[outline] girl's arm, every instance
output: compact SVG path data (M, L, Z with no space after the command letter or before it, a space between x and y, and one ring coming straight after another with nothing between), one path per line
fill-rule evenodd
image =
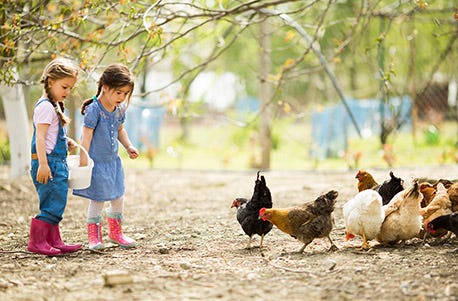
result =
M128 136L127 132L124 128L122 124L121 124L118 129L118 139L124 147L126 150L129 156L129 158L134 159L138 157L139 153L137 149L132 144Z
M76 148L76 141L71 138L67 136L66 139L67 141L68 151L71 152Z
M93 133L94 129L83 126L82 132L82 136L81 145L85 148L88 153L90 148L90 147L93 136ZM84 152L80 150L80 166L86 166L88 163L87 157L81 154L85 153Z
M49 124L36 124L36 148L39 165L38 167L36 179L39 183L47 184L48 179L52 179L52 174L48 164L46 153L46 136L49 128Z

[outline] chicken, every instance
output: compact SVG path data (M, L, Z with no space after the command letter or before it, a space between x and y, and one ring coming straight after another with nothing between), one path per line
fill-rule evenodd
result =
M333 227L333 219L332 214L338 193L337 191L332 190L318 197L315 201L306 203L300 206L285 208L262 208L259 212L259 217L264 221L268 221L275 225L277 228L304 243L303 247L299 250L299 254L303 252L306 246L316 238L322 238L327 237L331 244L330 250L334 251L338 249L330 238L330 233Z
M378 183L376 182L371 174L363 170L359 170L355 177L358 181L357 186L359 192L360 192L367 189L373 189L378 187Z
M434 196L436 192L436 190L432 183L426 182L422 182L419 189L423 196L423 198L421 202L421 207L423 208L427 206L430 203Z
M453 212L457 212L458 210L458 182L457 182L448 187L447 192L449 196L451 203L451 209Z
M271 223L259 219L259 210L262 208L272 208L272 199L270 191L263 175L259 180L259 171L258 171L253 194L250 200L243 198L237 198L232 202L231 208L237 208L237 219L243 230L249 237L247 248L251 248L251 243L253 235L256 234L261 236L260 247L262 249L264 236L271 231L272 227L273 227Z
M356 234L362 236L363 242L360 249L371 249L368 240L373 240L380 231L382 223L383 223L385 216L384 210L382 208L382 198L378 192L370 189L359 192L353 199L352 199L345 203L343 207L343 214L346 231L346 240L353 238Z
M420 213L423 217L423 224L425 230L427 225L431 220L432 220L440 216L450 214L452 213L451 206L450 198L445 187L442 183L438 183L436 191L434 196L430 203L425 207L420 209ZM449 231L443 230L441 231L437 230L434 236L441 236L445 235Z
M458 235L458 212L455 212L451 214L443 215L432 220L428 223L427 224L426 229L429 233L433 235L436 234L436 231L441 230L447 230L453 232L457 237Z
M418 180L414 180L413 185L396 194L393 198L387 205L383 206L385 213L385 218L382 224L380 233L376 237L377 241L383 244L392 244L410 239L416 237L422 228L422 217L420 214L420 203L423 197L419 190Z
M395 176L391 170L389 174L391 179L385 181L381 184L378 184L374 179L372 175L368 172L363 170L359 170L355 178L358 179L357 187L359 192L364 191L362 190L372 189L376 191L381 195L382 199L383 205L386 205L396 194L404 189L403 184L403 180Z
M390 171L389 176L390 174L390 179L385 181L379 186L374 189L379 193L382 198L382 202L384 206L390 202L390 201L396 194L404 189L403 185L403 181L402 179L395 176L394 175L392 171Z

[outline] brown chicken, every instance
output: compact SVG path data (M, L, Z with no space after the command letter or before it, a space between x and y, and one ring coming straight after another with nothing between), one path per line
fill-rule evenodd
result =
M378 183L376 182L371 174L366 171L362 170L359 170L355 177L358 181L357 186L359 192L360 192L367 189L373 189L377 187L378 187Z
M446 189L442 183L438 183L435 195L429 204L425 208L421 208L420 212L423 217L423 229L427 229L427 224L434 219L440 216L450 214L452 213L450 199ZM447 234L448 230L437 230L434 234L435 237L439 237Z
M396 194L388 204L384 206L385 214L385 218L382 224L381 230L375 239L383 244L394 244L400 241L404 241L416 237L422 229L422 217L420 214L420 203L423 197L419 190L418 180L415 180L412 186Z
M458 210L458 182L457 182L448 187L448 190L447 190L451 203L451 209L453 212L457 212Z
M327 237L331 244L331 251L338 250L330 237L330 233L333 227L333 220L332 215L338 192L333 190L318 197L315 201L306 203L300 206L285 208L262 208L259 213L259 217L263 220L267 220L276 226L277 228L304 243L303 247L299 250L299 254L303 252L306 246L316 238L322 238Z
M390 201L396 194L404 189L403 184L403 180L395 176L391 170L389 174L391 179L385 180L382 184L378 184L374 179L372 175L366 171L361 170L357 174L355 178L359 180L357 186L359 192L364 191L362 190L372 189L378 192L382 198L383 205L387 205Z
M428 205L432 200L436 192L436 190L432 183L426 182L422 182L419 187L421 194L422 192L423 198L421 202L421 208L428 206Z

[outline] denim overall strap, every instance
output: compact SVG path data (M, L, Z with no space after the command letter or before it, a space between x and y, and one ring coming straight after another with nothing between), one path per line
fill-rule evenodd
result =
M61 121L59 121L59 129L56 144L54 148L50 154L47 154L47 161L52 175L52 179L49 179L47 184L39 183L36 179L39 164L38 160L32 160L31 169L31 176L38 194L40 205L40 212L35 218L53 224L57 224L62 220L62 216L66 206L68 189L68 167L66 161L68 147L66 139L66 133ZM34 131L32 139L32 154L36 152L36 128L34 124ZM44 98L43 100L38 102L37 105L43 101L50 101Z

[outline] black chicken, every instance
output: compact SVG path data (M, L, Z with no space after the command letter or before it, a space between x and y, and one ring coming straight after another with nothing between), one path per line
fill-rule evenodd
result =
M453 232L457 237L458 235L458 212L453 212L455 213L440 216L436 218L427 224L426 229L429 233L433 234L437 231L441 229L444 229Z
M392 171L390 171L390 180L387 180L383 182L380 186L374 189L375 190L382 196L382 200L383 204L384 205L388 204L393 197L399 192L403 190L404 190L403 184L403 180L401 178L395 177Z
M270 222L259 219L259 210L262 208L272 208L272 199L270 191L266 184L264 176L259 177L259 171L258 171L253 194L250 200L243 198L236 198L233 202L231 207L237 207L237 219L243 230L249 237L247 248L251 248L252 235L257 234L261 236L260 247L262 249L264 236L269 233L273 226Z

